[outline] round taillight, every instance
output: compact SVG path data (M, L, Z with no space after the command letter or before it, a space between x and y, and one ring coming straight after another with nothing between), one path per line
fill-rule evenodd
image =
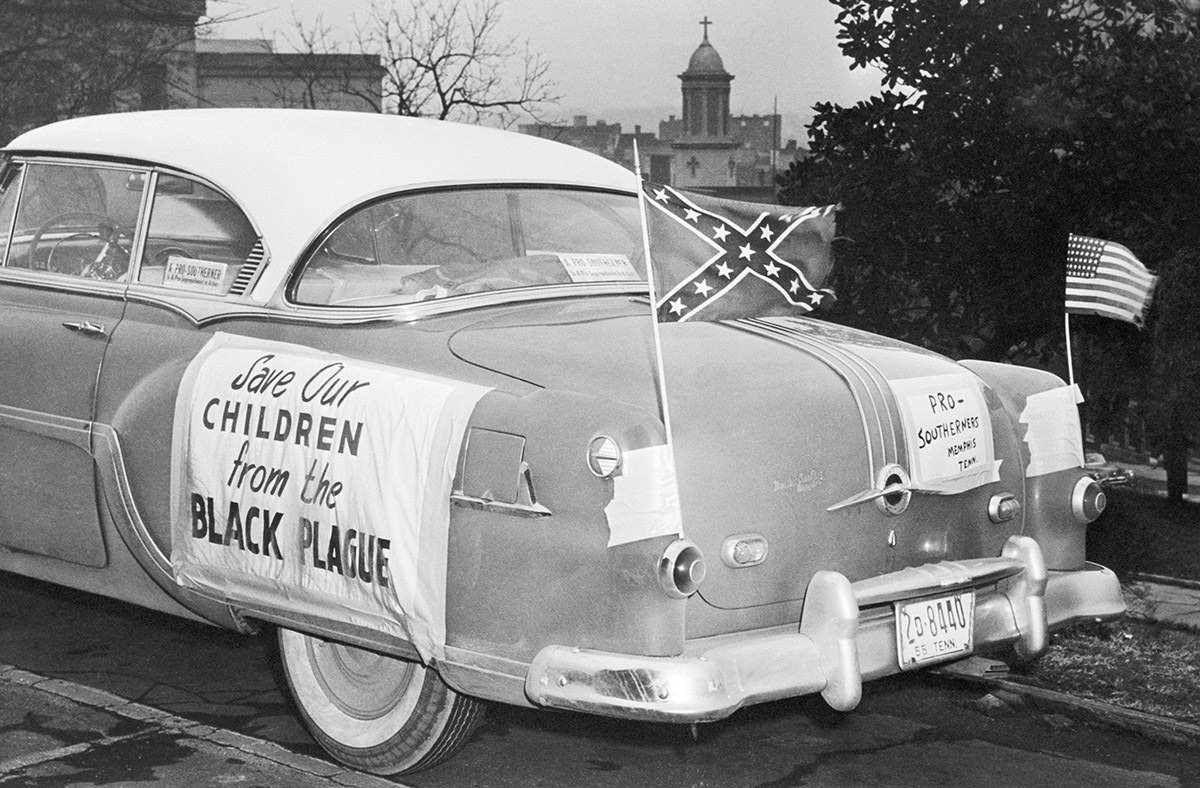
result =
M608 436L602 435L593 439L589 444L587 454L587 461L589 469L597 476L601 478L608 478L614 475L620 468L622 456L620 448L614 439Z
M1089 477L1083 477L1078 480L1073 490L1071 502L1073 515L1082 523L1090 523L1099 517L1103 512L1106 506L1106 497L1104 491L1096 481Z
M687 540L676 540L667 547L660 560L658 573L660 584L665 592L673 598L680 599L685 598L696 592L706 574L706 565L702 553L695 544Z

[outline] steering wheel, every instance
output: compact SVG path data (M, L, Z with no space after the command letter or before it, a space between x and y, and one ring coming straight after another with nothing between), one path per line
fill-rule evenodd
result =
M30 268L39 267L49 271L105 280L117 280L128 270L130 258L129 246L132 240L132 233L104 214L89 212L67 212L53 216L39 227L31 239L29 249ZM52 229L61 226L67 228L96 227L96 230L79 230L55 240L42 266L37 266L37 252L44 236ZM120 245L123 240L127 246Z

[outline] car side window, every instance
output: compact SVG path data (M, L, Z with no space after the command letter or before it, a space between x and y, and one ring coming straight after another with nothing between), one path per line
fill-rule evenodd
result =
M144 173L134 170L82 165L31 163L27 167L16 214L7 262L7 267L104 280L123 280L127 274L144 185Z
M0 170L0 268L5 264L16 205L22 167L17 165Z
M227 294L259 239L252 225L237 205L214 189L188 178L159 173L150 210L150 218L137 282L214 295Z

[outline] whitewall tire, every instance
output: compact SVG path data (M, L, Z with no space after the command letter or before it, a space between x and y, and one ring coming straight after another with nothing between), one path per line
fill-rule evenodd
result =
M429 768L454 754L466 743L482 718L483 704L450 689L433 670L416 663L279 628L279 645L285 674L292 695L305 722L315 739L335 758L355 768L379 774L397 774Z

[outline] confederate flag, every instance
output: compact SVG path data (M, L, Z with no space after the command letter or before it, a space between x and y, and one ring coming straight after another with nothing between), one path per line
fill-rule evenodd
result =
M832 267L831 241L834 235L835 206L813 207L773 206L716 198L643 182L653 277L657 296L656 313L659 322L731 319L769 315L805 313L834 300L833 290L823 287Z

